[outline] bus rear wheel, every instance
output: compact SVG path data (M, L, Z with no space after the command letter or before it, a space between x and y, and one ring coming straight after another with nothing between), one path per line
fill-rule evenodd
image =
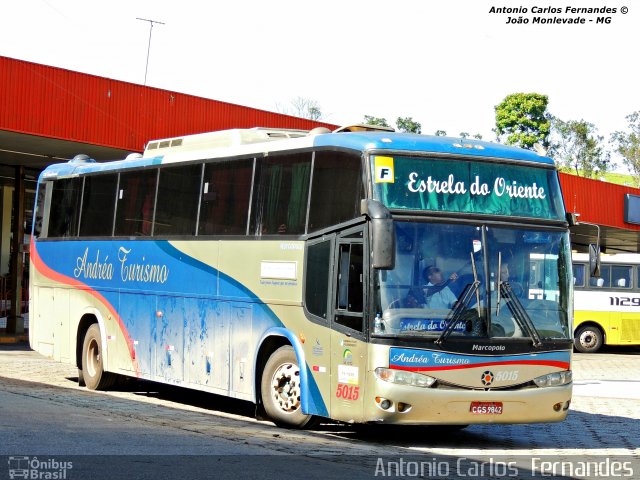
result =
M82 378L87 387L92 390L103 390L109 388L116 382L116 375L104 371L102 345L99 324L94 324L89 327L84 338L82 356Z
M265 366L261 382L261 396L265 411L272 421L278 426L290 428L302 428L311 422L313 416L304 414L301 407L301 393L300 370L294 350L291 346L283 346L276 350L269 358Z
M574 339L574 345L576 350L583 353L595 353L603 346L603 333L598 327L591 325L586 325L581 327L575 332Z

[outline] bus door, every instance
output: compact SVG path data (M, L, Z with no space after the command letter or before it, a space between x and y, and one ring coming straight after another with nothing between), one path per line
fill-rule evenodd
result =
M364 226L345 231L337 237L334 260L331 319L331 417L343 421L361 421L363 414L363 402L367 360L367 347L364 334L366 326L365 305L365 286L368 277L364 236Z

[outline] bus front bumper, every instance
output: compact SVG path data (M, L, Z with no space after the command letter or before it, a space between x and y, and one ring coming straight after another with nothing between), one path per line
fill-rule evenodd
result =
M566 418L571 400L572 384L542 388L528 388L520 390L475 390L424 388L406 386L377 381L372 392L367 399L365 410L366 421L370 422L396 424L442 424L459 425L501 423L541 423L560 422Z

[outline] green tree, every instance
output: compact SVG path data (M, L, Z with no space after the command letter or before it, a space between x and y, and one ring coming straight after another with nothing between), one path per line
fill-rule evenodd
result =
M627 119L630 132L625 132L617 131L612 134L611 141L614 145L614 151L622 156L623 162L629 169L634 179L636 185L640 185L640 111L637 111L625 117Z
M435 136L445 136L447 135L446 131L442 130L438 130L435 132Z
M552 128L555 140L547 153L555 160L560 169L564 171L573 171L576 175L593 178L606 172L610 164L610 155L603 146L603 137L596 134L597 130L594 125L583 120L574 120L564 121L556 117L552 117Z
M421 124L413 120L412 117L398 117L396 121L396 129L402 132L413 133L421 134Z
M390 126L385 118L374 117L369 115L365 115L364 117L364 121L363 123L367 125L373 125L385 127L390 127Z
M519 146L531 150L536 143L541 144L546 150L549 146L549 137L551 126L551 115L547 112L548 96L536 93L515 93L507 96L500 104L495 107L496 119L496 126L495 130L499 141L505 141L506 144Z

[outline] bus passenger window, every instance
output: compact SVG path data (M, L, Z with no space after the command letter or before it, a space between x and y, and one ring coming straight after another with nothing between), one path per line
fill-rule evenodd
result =
M198 235L247 235L247 223L254 160L249 158L244 160L209 163L205 165L204 179L202 187L202 199L200 209L200 217L198 227Z
M612 287L615 288L631 288L631 284L630 282L632 271L632 267L630 266L616 265L612 267L612 278L613 282Z
M254 186L251 223L250 232L255 235L292 234L305 234L308 198L311 169L311 153L289 155L275 154L259 161L258 177Z
M202 170L202 164L173 167L165 167L160 170L156 210L153 234L154 236L165 235L194 235L195 231Z
M305 287L305 305L307 310L312 314L325 319L327 318L330 266L331 244L329 240L310 245L307 250L307 265L305 271L306 278Z
M80 230L80 236L84 237L97 236L111 236L113 231L113 222L116 194L117 181L118 179L117 174L107 174L103 175L86 176L83 197Z
M584 287L585 275L585 265L581 264L573 264L573 279L575 287Z
M365 197L362 179L362 162L360 154L330 151L317 151L315 155L311 193L308 231L312 232L356 218L360 215L360 201Z
M600 288L604 287L607 288L611 287L611 265L602 265L600 271L600 277L598 278L594 277L590 277L590 286Z
M119 236L151 236L157 176L158 169L121 173L118 189L115 230L114 235Z
M82 188L82 179L78 178L72 178L70 179L63 179L54 181L50 207L48 231L48 237L77 237L80 207L80 199Z
M49 217L45 215L45 203L47 190L51 188L51 182L44 182L39 185L37 193L37 201L34 212L33 233L36 238L40 237L45 238L47 237L48 226L45 222L45 218Z

